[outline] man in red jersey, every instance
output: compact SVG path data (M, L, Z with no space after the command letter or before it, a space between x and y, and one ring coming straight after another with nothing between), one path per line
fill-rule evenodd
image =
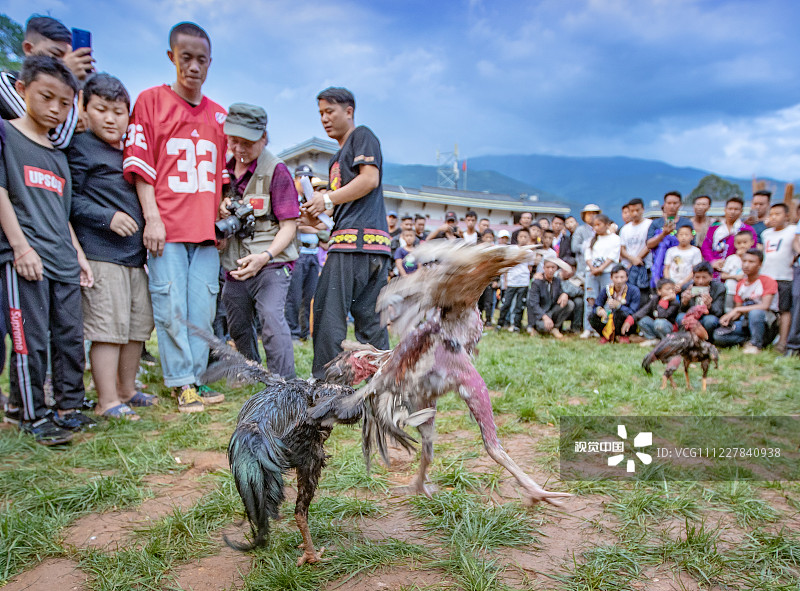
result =
M123 167L125 177L135 185L145 218L143 240L148 252L149 284L165 385L173 389L181 412L204 411L204 404L219 402L225 397L197 383L207 364L209 349L206 343L191 332L186 323L211 333L218 290L219 257L215 244L214 226L222 194L222 185L228 181L225 159L227 144L223 129L226 113L223 107L203 96L202 89L211 61L211 44L207 33L194 23L183 22L173 27L169 35L170 48L167 55L176 68L176 80L173 84L154 87L142 92L136 101L127 133Z

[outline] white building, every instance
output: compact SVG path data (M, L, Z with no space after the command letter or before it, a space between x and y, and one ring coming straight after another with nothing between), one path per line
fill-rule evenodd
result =
M417 188L383 184L386 211L397 211L399 216L420 214L428 218L427 229L432 229L443 224L446 213L453 210L461 221L468 211L474 211L481 218L488 218L493 229L511 228L522 212L531 212L534 219L551 218L554 214L569 215L570 208L559 203L540 201L534 197L521 198L503 194L425 186ZM317 178L328 179L328 161L338 150L338 143L314 137L277 154L292 172L303 163L309 165Z

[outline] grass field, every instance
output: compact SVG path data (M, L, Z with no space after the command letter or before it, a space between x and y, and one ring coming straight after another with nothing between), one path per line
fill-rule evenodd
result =
M646 376L639 366L644 350L635 345L605 346L578 340L562 342L492 331L481 343L477 364L491 391L501 438L512 457L540 483L575 494L559 509L548 507L522 508L514 481L483 452L477 427L455 395L442 399L437 419L436 459L431 474L440 491L431 499L404 496L402 489L416 470L416 458L395 452L391 469L379 466L367 476L360 454L360 430L337 427L327 448L331 458L311 509L311 532L326 549L321 565L295 567L300 537L294 525L291 474L283 518L274 529L269 547L244 555L223 547L221 535L245 536L242 508L223 455L240 406L257 388L235 390L222 386L228 400L202 414L181 415L162 387L158 370L146 376L150 391L162 395L161 406L140 411L144 419L136 423L106 421L62 450L42 448L8 427L0 430L0 583L8 589L107 590L141 589L246 590L380 589L527 589L596 590L761 589L800 590L800 484L784 482L753 483L741 482L566 483L558 480L558 416L566 415L800 415L800 364L768 352L754 357L726 350L705 394L699 391L699 373L692 373L696 389L660 390L660 375ZM296 347L298 374L310 373L311 345Z

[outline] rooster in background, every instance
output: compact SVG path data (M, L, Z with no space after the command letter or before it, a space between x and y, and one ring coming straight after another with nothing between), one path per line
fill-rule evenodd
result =
M298 379L286 380L269 372L259 364L248 360L222 342L205 335L219 361L207 369L202 381L207 383L226 378L232 382L263 383L266 387L246 401L238 416L236 428L229 443L228 454L232 475L246 511L253 537L250 545L224 539L234 549L248 551L267 543L271 519L278 519L280 506L284 499L283 474L291 468L296 468L298 492L295 509L295 520L302 536L304 553L298 560L297 565L319 562L325 548L315 551L308 524L308 508L314 496L326 456L323 446L335 424L355 424L362 418L363 401L348 384L354 379L363 380L365 375L377 371L370 363L380 363L382 358L377 351L366 361L354 351L346 353L347 359L334 359L337 374L329 376L332 383ZM308 410L315 409L315 418L309 417ZM408 437L405 444L412 445Z
M683 360L687 388L691 389L688 369L691 362L699 362L703 370L702 385L702 390L707 391L707 374L711 361L718 368L719 353L716 347L708 342L709 335L700 322L700 318L708 313L707 307L703 304L691 307L682 320L682 329L666 336L645 357L642 362L642 366L648 374L652 374L650 366L656 359L666 364L661 389L665 388L668 380L674 389L675 385L672 375L678 368Z
M472 363L472 357L484 327L476 304L486 285L503 271L530 258L530 250L512 247L456 244L446 241L433 241L416 248L414 254L420 267L414 274L396 278L383 289L376 305L382 319L401 340L391 352L363 350L344 353L328 367L331 375L349 375L353 355L360 354L362 366L370 355L381 355L381 361L370 364L369 368L377 368L368 384L354 394L365 402L362 444L368 467L373 447L377 448L385 464L389 464L387 441L392 439L410 451L412 440L402 428L416 425L421 439L421 457L419 470L411 487L414 492L430 496L431 492L426 483L428 469L433 457L435 409L438 397L452 391L458 393L479 425L484 445L490 457L509 471L519 483L530 502L543 501L558 505L557 498L571 495L543 489L515 463L502 447L498 438L488 388ZM310 410L312 418L325 410L319 404L319 410Z

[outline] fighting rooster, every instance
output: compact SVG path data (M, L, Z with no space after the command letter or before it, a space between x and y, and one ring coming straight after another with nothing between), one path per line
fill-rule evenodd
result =
M672 387L676 387L672 375L683 361L687 389L691 389L688 369L691 362L700 362L703 371L702 382L702 390L707 391L707 373L712 361L717 369L719 357L717 348L707 341L709 335L700 322L700 318L708 312L706 306L701 304L693 307L686 313L682 321L682 329L666 336L645 357L642 362L642 366L648 374L652 374L650 366L656 359L666 364L661 389L665 388L668 380Z
M433 455L435 409L437 398L454 390L465 402L478 424L487 453L514 476L530 502L543 501L558 505L555 499L571 495L544 490L516 464L502 447L498 438L487 387L472 363L471 357L482 334L483 324L476 304L489 281L505 270L530 258L530 250L500 246L460 245L445 241L435 241L418 247L414 253L420 267L416 273L394 279L381 293L376 307L383 320L402 339L391 352L375 352L386 357L381 362L370 365L378 368L367 385L355 393L365 401L362 445L368 466L373 447L377 447L385 463L389 464L387 441L392 439L410 451L412 441L402 428L415 425L420 434L421 456L419 470L411 487L415 493L431 495L425 480ZM352 365L346 352L337 363ZM370 355L368 351L360 351L361 357ZM431 413L421 424L426 411Z
M228 455L232 473L250 523L253 537L249 545L225 539L226 543L237 550L247 551L266 543L269 533L269 520L279 518L278 510L284 499L283 474L290 468L296 468L298 493L295 508L295 519L303 540L303 554L298 560L298 566L319 561L325 548L315 551L308 525L308 507L313 498L326 457L323 446L335 424L354 424L360 420L363 412L363 401L348 384L348 379L363 379L365 373L376 371L369 362L380 363L381 355L373 355L368 362L348 353L355 364L343 375L341 370L348 367L347 362L335 359L338 374L330 377L335 383L295 379L287 380L270 373L259 364L249 361L220 341L205 337L219 361L207 369L202 381L208 383L224 378L237 383L263 383L266 387L246 401L239 413L236 428L229 443ZM322 408L316 408L315 418L310 418L307 412L323 399Z

